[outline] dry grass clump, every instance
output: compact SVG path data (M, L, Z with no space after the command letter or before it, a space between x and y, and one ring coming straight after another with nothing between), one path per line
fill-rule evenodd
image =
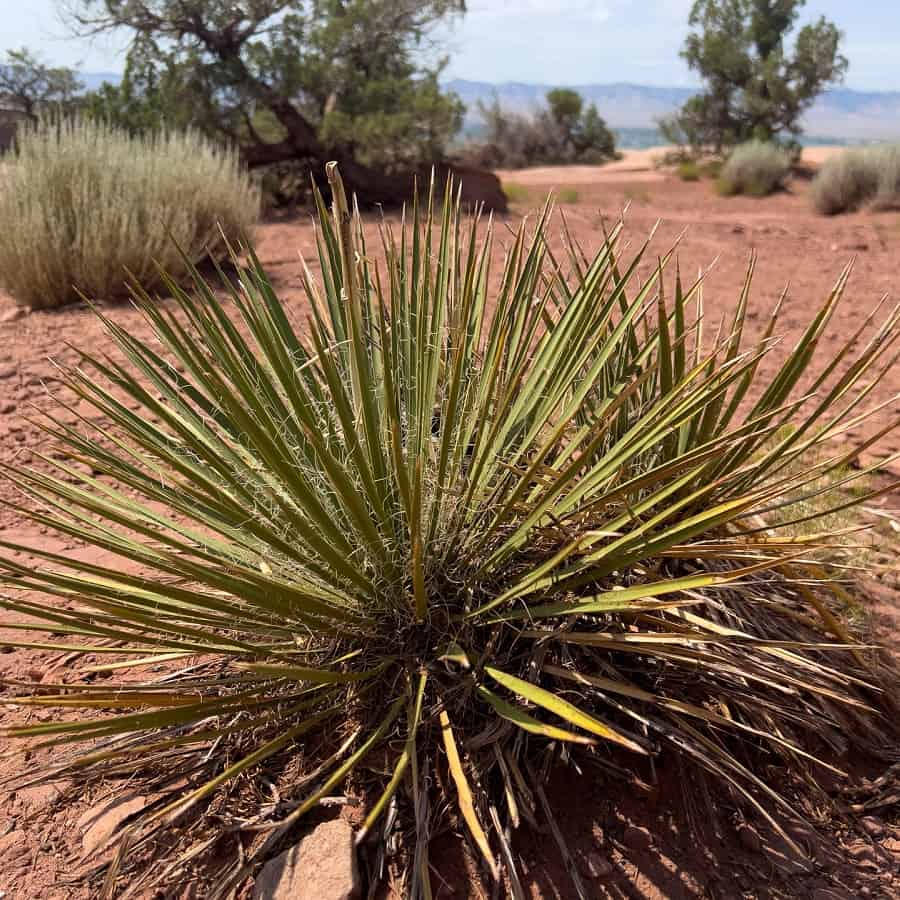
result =
M823 165L812 184L811 196L815 209L824 215L832 215L857 209L868 203L877 209L900 208L900 143L848 150L830 159Z
M733 150L721 170L718 183L719 192L724 195L744 194L758 197L767 196L782 186L791 170L791 156L786 150L771 142L751 141L740 145Z
M126 270L149 290L160 284L158 264L175 280L185 277L188 263L225 254L226 240L237 240L253 226L259 211L259 191L241 167L236 152L216 146L197 133L162 133L138 139L104 123L79 119L46 120L20 131L17 149L0 158L5 170L0 187L0 281L19 303L34 308L56 307L78 299L79 292L102 301L125 294Z

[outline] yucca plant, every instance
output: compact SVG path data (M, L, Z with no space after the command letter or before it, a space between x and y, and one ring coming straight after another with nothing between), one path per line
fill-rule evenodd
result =
M590 259L569 239L565 256L553 253L547 237L550 208L514 236L494 291L491 230L462 215L451 193L413 210L409 224L381 226L383 261L376 261L332 165L333 215L319 202L319 278L307 271L308 324L296 329L253 253L225 302L196 274L192 292L168 283L174 302L160 304L137 288L135 296L156 337L145 342L104 317L123 360L86 353L66 377L71 390L112 424L97 431L51 418L46 427L70 459L44 458L57 474L8 467L30 519L122 559L115 569L0 540L8 628L44 628L67 639L21 643L96 654L114 662L88 667L78 684L5 685L15 703L62 709L59 719L7 729L36 747L68 749L39 777L136 777L174 768L190 782L134 823L106 883L129 894L149 884L134 871L151 837L263 771L276 780L303 753L307 774L283 784L282 800L245 815L244 849L218 871L207 895L226 896L274 852L300 818L350 778L369 801L360 838L378 833L388 808L407 836L408 896L431 897L427 843L448 795L489 872L520 897L514 828L554 816L534 768L537 761L675 754L720 779L775 827L794 810L753 770L751 749L814 765L813 746L880 741L874 656L847 633L828 600L829 576L814 566L834 537L784 510L809 498L859 450L826 449L868 414L867 397L894 360L900 309L865 319L837 356L815 368L813 354L844 289L847 271L780 366L766 367L777 329L777 308L761 336L743 342L750 274L734 317L711 341L703 339L702 282L662 289L671 254L646 281L636 276L647 247L623 263L620 223ZM158 882L216 838L214 833L147 875ZM373 759L386 773L379 785L363 772ZM115 683L90 681L99 667L119 676ZM871 499L842 492L831 507ZM28 566L13 555L25 551L42 563ZM768 525L773 510L789 537Z

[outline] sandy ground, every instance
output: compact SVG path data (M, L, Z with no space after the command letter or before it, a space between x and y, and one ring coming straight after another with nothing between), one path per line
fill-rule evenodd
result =
M621 159L601 166L551 166L514 170L502 170L498 172L503 181L525 186L550 188L582 184L620 182L664 182L671 176L671 172L662 166L667 154L676 149L671 146L659 146L638 150L623 150ZM818 167L829 158L841 152L844 148L829 146L804 147L801 161L806 166L813 168Z
M855 260L849 291L822 346L823 358L829 359L865 313L886 294L900 300L896 276L900 245L900 213L860 213L827 220L812 213L805 196L809 183L797 179L785 193L763 200L717 197L708 182L686 184L651 166L656 150L634 152L607 168L531 169L505 176L527 189L506 222L500 222L501 245L510 243L503 230L536 211L548 189L562 185L570 189L563 211L575 236L589 252L600 240L602 220L611 221L627 206L627 232L634 247L661 221L642 270L647 275L658 257L680 237L679 257L683 273L711 267L704 296L711 327L734 308L752 249L760 253L748 326L759 330L782 289L790 283L781 329L788 339L772 356L783 354L831 287L847 260ZM739 842L733 824L734 811L722 809L722 822L710 823L713 861L697 856L682 823L672 818L664 790L619 802L620 782L600 780L585 794L573 793L573 808L566 825L608 834L616 870L598 889L598 897L680 898L811 897L817 900L900 897L900 881L893 881L900 861L900 827L896 808L885 813L884 831L877 842L850 830L828 832L838 859L802 876L780 857ZM95 315L80 307L1 321L14 310L11 298L0 296L0 461L12 465L42 465L35 454L46 448L40 431L28 421L32 408L45 406L59 386L50 358L72 363L76 356L67 343L101 352L110 346ZM60 804L53 788L33 788L0 799L0 897L45 900L92 896L88 888L66 884L64 877L81 855L81 817L104 796L81 797L77 791ZM306 215L266 224L259 227L258 252L281 294L297 314L304 308L298 251L310 256L314 233ZM0 654L0 678L66 677L66 669L90 663L90 657L69 661L51 650L21 650ZM26 522L11 504L19 501L8 485L0 481L0 540L48 545L70 553L79 549ZM533 897L572 897L565 881L555 882L550 839L536 836L527 854L533 865L528 887ZM899 629L896 571L871 582L864 588L885 639L894 640ZM891 417L900 417L900 367L893 367L871 399L886 405L877 419L848 433L845 444L852 447ZM109 313L132 334L147 334L143 320L127 306L116 306ZM894 431L876 452L864 454L867 463L900 450L900 433ZM0 778L33 764L15 756L0 758ZM0 706L0 727L23 721L23 709ZM900 493L879 500L883 510L900 510ZM466 897L459 876L441 897ZM451 872L458 861L449 846L441 870ZM648 827L655 837L649 844L628 829ZM900 477L900 466L894 463L882 478ZM852 848L867 839L868 855ZM810 161L821 161L825 153L811 150ZM563 241L556 228L554 241L559 249ZM375 223L367 225L374 242Z

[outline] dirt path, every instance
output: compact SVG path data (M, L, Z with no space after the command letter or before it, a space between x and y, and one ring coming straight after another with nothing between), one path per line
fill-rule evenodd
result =
M789 192L764 200L716 197L708 183L686 184L646 166L651 150L604 169L532 170L507 176L526 188L526 196L514 208L508 225L537 209L548 187L564 185L575 190L563 208L574 236L590 251L601 238L601 216L612 221L627 204L628 233L634 246L662 219L642 274L683 234L678 252L683 272L692 274L718 260L708 277L705 295L710 328L734 308L751 249L760 253L748 325L758 330L787 282L791 285L781 325L788 338L797 336L848 260L856 258L848 295L822 345L823 357L833 354L864 314L886 293L898 301L897 265L900 258L900 213L859 214L827 220L811 213L804 195L808 184L798 180ZM767 879L781 886L797 875L771 855L754 856L753 840L738 837L733 810L723 810L721 821L708 826L720 834L708 845L724 854L711 861L691 847L682 825L668 814L670 782L624 804L609 793L622 789L618 782L597 780L589 804L582 793L572 793L571 827L587 825L587 834L606 831L615 870L599 896L646 898L791 896L766 892ZM0 462L6 465L41 465L37 455L48 448L40 430L30 419L60 387L51 358L70 364L78 358L69 344L99 353L111 348L99 322L88 310L76 308L11 319L12 301L0 295ZM0 800L0 897L47 900L87 897L86 889L65 884L63 877L81 851L81 816L103 797L80 798L58 805L54 788L34 788ZM900 832L888 823L869 851L858 849L859 833L829 831L842 844L837 863L802 882L801 896L824 900L900 896L893 878L900 855ZM311 256L314 232L306 216L262 225L257 248L280 292L298 316L304 309L298 252ZM15 507L21 500L6 482L0 482L0 540L40 544L71 554L77 548L26 523ZM34 680L66 674L60 653L37 649L0 653L0 677ZM871 593L884 637L894 639L899 632L896 572L873 584ZM887 404L878 419L847 434L850 447L890 417L900 416L900 367L893 367L871 399ZM534 897L571 897L554 886L552 856L542 837L528 853L535 869L530 884ZM132 334L147 335L146 326L135 311L120 305L109 314ZM0 706L0 726L24 720L24 710ZM900 451L900 431L886 439L879 452L885 456ZM21 758L0 758L0 777L22 768ZM900 509L900 493L881 500L882 509ZM649 828L656 837L647 843L641 828ZM889 472L900 478L900 464L894 463ZM368 227L375 244L375 224ZM743 880L731 881L738 869Z
M658 146L648 148L622 151L620 159L599 166L545 166L514 170L501 170L497 173L503 182L547 190L572 185L605 184L620 182L665 182L671 177L671 168L660 168L667 155L677 149L672 146ZM816 147L803 148L802 163L808 167L815 168L831 157L843 151L840 147Z

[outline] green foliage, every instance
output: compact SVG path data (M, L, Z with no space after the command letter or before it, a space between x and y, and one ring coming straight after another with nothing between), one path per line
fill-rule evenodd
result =
M717 188L724 195L744 194L756 197L767 196L782 187L792 168L791 155L785 150L772 142L751 141L738 146L730 153L719 174Z
M721 159L709 159L699 165L699 173L705 178L718 179L721 174L725 161Z
M577 151L580 162L590 164L599 164L619 157L615 147L615 133L609 129L601 116L595 104L591 103L585 110L572 134L571 140Z
M417 78L411 65L407 64L399 71L389 74L386 60L380 76L351 81L352 90L341 92L341 102L323 114L320 127L320 138L327 146L343 146L351 148L358 159L368 165L393 171L400 170L443 158L448 142L461 128L464 106L456 96L442 92L436 71Z
M126 294L125 270L150 290L162 283L157 263L174 279L184 278L189 263L225 253L226 241L235 242L250 232L260 207L258 192L242 169L234 152L216 146L194 133L163 132L139 139L97 121L76 118L44 119L21 131L16 149L0 159L9 166L0 183L0 221L16 225L0 229L0 282L20 304L36 308L53 307L77 300L80 291L100 301Z
M828 85L841 81L849 63L839 52L841 33L834 24L821 17L790 36L806 0L695 0L689 18L690 31L681 55L704 82L704 92L688 100L678 114L664 121L663 130L669 140L699 148L711 146L717 150L751 140L770 141L782 135L799 135L801 115Z
M568 254L550 253L548 209L513 236L499 282L491 270L492 238L454 206L452 193L413 211L402 234L384 223L380 249L368 244L331 167L332 216L320 205L317 276L306 272L310 319L300 332L253 255L225 304L198 275L191 293L173 286L174 312L137 295L155 337L145 342L104 318L126 363L86 353L65 378L75 397L112 424L100 436L57 421L47 427L64 451L45 460L54 471L5 470L34 502L32 519L119 558L105 566L0 539L0 608L65 637L49 642L62 653L80 637L122 677L93 683L93 674L16 693L15 704L64 709L64 716L6 727L5 734L55 751L43 778L126 779L132 784L175 759L192 780L159 800L126 830L126 847L109 876L142 886L135 871L148 838L228 790L260 836L236 858L217 857L204 896L229 897L301 818L352 776L370 788L363 833L380 833L379 817L393 807L409 837L408 897L434 897L426 843L450 801L492 874L513 857L506 840L519 815L535 823L551 814L532 765L588 760L613 748L644 758L667 752L716 776L778 829L777 815L795 811L753 767L759 758L801 766L813 735L852 749L859 740L889 742L862 653L826 606L827 579L807 570L834 536L821 536L815 516L785 540L767 522L777 510L783 526L801 524L790 506L850 459L846 452L815 453L866 415L858 387L879 378L900 334L900 307L848 336L838 358L816 363L814 351L841 298L847 271L782 362L763 366L777 329L777 310L760 336L744 341L750 274L734 316L710 343L702 338L702 285L666 281L671 254L648 279L639 267L647 247L626 259L620 223L589 258L567 234ZM263 766L285 802L273 808L243 776ZM66 454L88 461L94 472L72 484ZM311 775L298 786L291 760L303 747ZM163 859L153 884L172 870Z
M691 182L695 182L700 180L701 176L699 164L693 160L686 160L678 164L676 171L677 175L682 181Z
M558 88L547 91L546 100L548 110L552 119L566 134L571 135L579 128L583 110L583 99L577 91L565 88Z
M525 203L530 197L530 192L527 187L515 182L503 182L503 191L509 202L514 203Z
M557 196L560 203L569 204L577 203L579 199L579 193L577 189L572 187L568 187L566 188L562 188L557 192Z
M50 67L42 63L26 48L7 51L5 61L0 62L0 106L20 112L33 121L44 111L70 107L81 85L74 70L64 67Z
M463 156L468 162L488 168L520 168L539 165L576 164L599 165L617 157L614 134L609 130L594 104L584 108L582 96L569 89L556 89L548 92L546 107L529 116L509 112L503 109L496 96L491 104L479 103L479 110L484 120L486 134L483 140L474 142L463 149Z
M334 157L369 167L374 171L359 173L359 181L375 186L376 176L442 160L447 145L461 125L463 106L456 96L443 93L437 81L445 62L431 53L434 27L462 9L459 0L262 0L237 5L226 0L147 0L126 4L113 0L74 0L84 20L104 28L123 29L132 37L126 82L117 87L105 87L93 103L113 124L133 131L166 124L189 125L209 136L237 142L251 166L291 161L307 165Z
M814 206L819 213L831 215L857 209L869 203L876 209L900 209L900 145L894 144L847 150L827 160L816 175L811 188L811 195Z
M694 157L677 157L672 161L677 161L675 172L680 179L687 182L696 182L702 179L718 179L724 165L724 161L718 158L702 160Z
M140 48L134 47L129 55L121 81L116 84L106 82L93 91L86 93L79 104L85 116L101 120L134 136L145 135L165 129L184 129L205 124L194 105L190 101L190 93L179 77L178 70L159 67Z

